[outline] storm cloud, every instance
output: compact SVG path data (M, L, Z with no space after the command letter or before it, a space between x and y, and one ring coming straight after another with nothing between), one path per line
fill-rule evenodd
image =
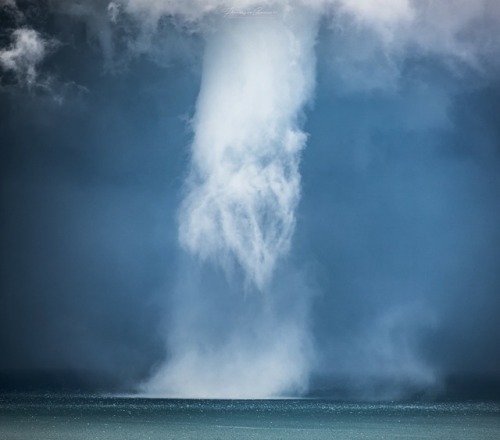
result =
M449 377L498 377L500 362L498 321L500 188L499 45L494 33L500 22L500 9L495 1L412 2L408 0L283 2L166 1L54 2L1 2L5 26L0 46L1 88L1 221L2 259L0 367L3 371L72 371L102 388L135 389L154 395L247 397L324 392L359 398L395 398L415 393L444 394Z

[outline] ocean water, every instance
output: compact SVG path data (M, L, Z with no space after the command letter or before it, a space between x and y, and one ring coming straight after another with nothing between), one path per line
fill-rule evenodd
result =
M438 439L457 440L500 439L500 403L485 402L449 403L341 403L324 400L254 400L250 401L153 399L40 395L11 395L0 396L0 439L5 440L135 439L139 440L200 439L312 439Z

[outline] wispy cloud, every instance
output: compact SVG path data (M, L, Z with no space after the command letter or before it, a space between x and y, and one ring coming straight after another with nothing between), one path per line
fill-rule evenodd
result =
M6 70L12 71L15 75L18 81L30 88L37 84L38 78L37 68L46 56L48 43L42 38L38 32L32 29L22 28L14 31L12 35L13 42L9 48L0 51L0 65Z

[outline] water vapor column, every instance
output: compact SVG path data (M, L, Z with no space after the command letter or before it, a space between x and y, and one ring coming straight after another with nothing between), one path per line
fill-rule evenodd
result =
M188 193L182 206L180 220L180 241L185 248L205 260L210 260L230 271L240 267L247 281L262 289L271 276L278 258L288 251L295 223L295 211L300 192L299 157L307 137L298 127L303 106L309 98L314 84L314 51L315 27L314 17L304 11L264 11L258 10L241 15L231 10L221 21L220 27L209 38L203 70L203 78L194 121L195 138L192 148L192 169L188 184Z
M278 260L289 251L295 224L295 212L300 194L299 158L307 137L300 129L303 108L313 92L315 69L314 45L316 34L316 19L310 12L284 9L269 12L255 11L244 14L233 11L220 18L215 30L208 36L203 68L202 82L193 123L194 133L190 173L186 183L186 194L180 209L179 230L181 246L206 268L220 267L231 282L224 287L216 287L192 274L178 288L173 327L169 333L169 358L144 389L148 394L188 397L260 398L284 395L304 389L309 371L307 313L302 292L292 292L277 280L271 283Z

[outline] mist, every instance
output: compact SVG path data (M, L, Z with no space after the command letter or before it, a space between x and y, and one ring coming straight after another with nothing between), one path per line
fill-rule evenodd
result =
M1 2L0 7L5 26L0 48L1 85L2 253L1 371L72 371L95 387L132 390L150 396L256 398L324 393L342 398L389 399L418 395L437 396L450 392L450 379L471 377L496 378L500 369L498 314L499 191L498 46L494 38L500 15L496 2L427 2L389 1L371 2L331 1L301 2L170 2L129 0L108 2Z

